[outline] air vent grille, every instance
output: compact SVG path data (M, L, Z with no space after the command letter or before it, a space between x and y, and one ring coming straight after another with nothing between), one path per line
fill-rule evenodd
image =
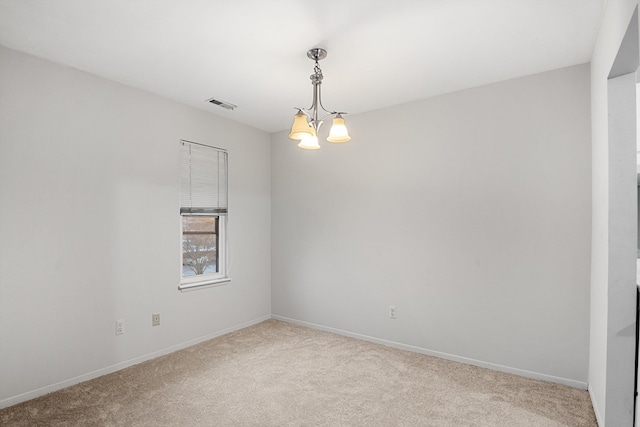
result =
M223 101L213 98L211 98L206 101L212 104L216 105L229 110L234 110L238 106L233 104Z

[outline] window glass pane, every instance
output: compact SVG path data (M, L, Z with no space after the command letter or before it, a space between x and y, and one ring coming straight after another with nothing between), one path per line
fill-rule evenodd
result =
M218 272L218 216L196 216L182 215L182 257L183 261L182 276L186 277L200 275L213 274Z

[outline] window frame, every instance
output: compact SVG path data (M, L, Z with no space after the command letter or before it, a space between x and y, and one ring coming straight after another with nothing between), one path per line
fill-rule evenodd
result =
M184 256L184 249L180 250L180 290L184 290L189 288L221 284L231 281L227 274L228 268L227 260L228 258L227 252L226 229L226 215L216 214L192 213L180 213L180 233L181 243L184 235L182 224L182 216L196 216L213 217L217 218L217 243L216 252L217 256L216 265L218 271L216 273L188 276L182 276Z
M186 140L180 140L181 148L181 200L179 212L180 242L180 279L178 290L183 291L193 290L223 285L231 281L229 274L229 248L227 226L228 228L228 210L227 206L228 188L228 154L226 150ZM217 255L216 266L218 271L214 273L189 276L183 276L183 264L184 256L183 237L184 239L182 220L182 216L201 216L217 218L217 245L216 249ZM191 201L191 192L194 188L191 179L191 151L189 151L188 157L184 157L185 153L184 147L200 146L216 151L218 156L224 152L223 168L224 176L224 187L218 187L218 192L223 191L223 204L219 205L214 201L210 206L209 202L203 206L193 207ZM182 161L189 159L188 179L183 180L184 168ZM182 195L185 188L189 189L187 195L189 202L185 203ZM202 181L197 184L201 185Z

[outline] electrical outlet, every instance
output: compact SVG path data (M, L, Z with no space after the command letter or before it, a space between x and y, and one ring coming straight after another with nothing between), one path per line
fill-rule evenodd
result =
M115 334L117 335L121 335L125 333L124 324L124 319L120 319L115 321Z
M389 318L392 319L396 319L396 307L390 305L389 308Z
M154 314L152 314L152 326L159 326L160 324L160 314L158 313Z

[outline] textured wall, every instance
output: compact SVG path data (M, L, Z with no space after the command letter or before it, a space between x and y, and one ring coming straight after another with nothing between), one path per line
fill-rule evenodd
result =
M267 134L199 110L40 59L0 47L0 273L0 403L5 406L35 395L163 352L181 345L270 315L270 146ZM180 269L179 188L179 139L185 139L217 146L229 150L230 194L231 284L181 294L178 289ZM114 335L114 320L125 319L125 335ZM161 326L151 328L151 313L161 313Z
M302 151L282 132L272 137L272 307L274 315L401 344L462 360L586 388L588 363L591 199L590 166L589 66L581 65L347 117L352 142L337 146L324 141L321 151ZM397 306L397 320L388 319L388 305Z

